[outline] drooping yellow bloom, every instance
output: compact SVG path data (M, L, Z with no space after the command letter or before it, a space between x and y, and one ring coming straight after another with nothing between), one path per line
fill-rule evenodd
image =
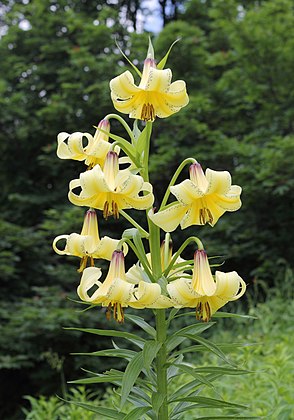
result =
M108 273L103 283L102 284L99 280L102 274L100 268L93 267L89 267L84 270L77 292L81 300L94 304L100 304L107 307L107 316L109 319L112 309L114 319L121 323L124 321L124 316L123 307L127 307L131 301L135 301L134 294L133 296L134 285L126 281L124 261L124 255L122 251L114 251L110 264ZM89 296L88 292L93 288L94 285L98 288Z
M90 209L86 212L81 233L82 234L73 233L69 235L60 235L55 238L53 242L53 250L60 255L70 255L82 258L79 271L82 271L87 265L88 258L92 266L94 266L94 259L97 258L105 259L110 261L114 250L117 248L119 241L106 236L101 239L99 237L98 223L95 209ZM57 243L66 240L64 249L58 249ZM128 250L127 244L124 244L124 253L126 254Z
M165 308L171 306L171 300L161 295L161 289L159 284L149 283L137 278L137 284L129 282L125 272L124 259L124 255L122 251L114 251L107 276L103 284L99 280L102 274L100 268L92 267L86 268L83 273L80 284L77 290L79 297L84 301L94 304L101 304L108 308L108 317L113 309L113 317L119 322L123 322L124 318L123 308L129 306L140 309L143 308ZM89 297L89 292L94 286L98 287Z
M72 180L69 185L69 200L74 204L80 206L87 206L102 210L105 218L111 215L118 219L120 209L125 209L134 208L139 210L143 210L151 207L154 200L152 192L152 185L144 181L142 177L138 175L134 175L129 169L119 170L118 156L116 152L110 151L107 155L103 171L98 164L92 169L81 174L79 179ZM81 188L80 194L76 194L72 191L77 188Z
M227 302L237 300L245 293L246 285L242 279L235 271L227 273L216 271L215 276L215 282L211 273L206 253L203 249L195 252L194 261L194 268L191 280L183 278L178 279L167 285L168 292L175 306L182 307L189 307L196 308L196 318L207 322L215 312L226 304Z
M94 138L90 133L75 132L71 134L64 132L59 133L57 139L58 143L57 152L57 156L61 159L71 159L85 162L90 168L98 164L103 166L107 155L112 145L108 141L110 137L99 129L101 129L109 134L110 128L110 124L108 120L104 119L99 122ZM86 138L86 146L84 143Z
M216 171L209 169L204 173L200 164L196 163L190 166L190 179L187 179L177 185L169 187L171 192L179 201L170 204L160 212L156 213L150 210L149 216L152 221L166 232L170 232L176 229L180 223L182 229L186 228L192 225L203 225L207 223L213 226L226 211L237 211L241 206L240 194L242 190L240 186L235 185L231 185L231 176L229 172L225 171Z
M140 119L146 121L153 121L156 116L163 118L167 117L175 113L188 104L189 100L186 90L186 86L185 82L181 80L171 83L172 73L170 69L157 69L155 61L152 57L147 57L144 64L141 80L139 86L135 85L133 76L130 71L126 71L122 74L116 77L110 81L111 97L115 108L122 113L129 114L130 118Z

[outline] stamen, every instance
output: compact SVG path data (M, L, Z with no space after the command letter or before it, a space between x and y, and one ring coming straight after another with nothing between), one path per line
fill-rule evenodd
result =
M141 117L142 120L147 121L153 121L155 118L155 111L153 105L148 103L147 104L145 103L142 108Z
M196 307L196 319L204 322L208 322L210 320L211 316L211 309L210 305L208 301L204 302L204 304L201 302L198 303Z
M118 219L119 217L118 205L113 199L112 202L112 213L115 219Z
M83 256L81 259L80 266L78 270L76 270L80 273L84 271L83 270L87 267L87 264L88 256Z
M112 303L113 302L110 302L107 308L106 315L107 320L109 321L111 318L111 313L113 310L113 318L120 324L124 322L124 312L122 307L120 303L116 302Z
M104 204L103 211L103 216L107 221L107 219L109 215L109 203L107 200Z
M199 210L199 219L201 224L203 225L207 223L212 224L213 222L213 217L211 211L207 208L204 207Z

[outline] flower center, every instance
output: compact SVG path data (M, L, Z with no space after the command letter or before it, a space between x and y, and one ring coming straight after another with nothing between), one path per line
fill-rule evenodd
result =
M123 323L124 321L124 312L121 304L117 302L110 302L108 305L106 313L106 317L108 321L109 320L111 319L111 313L113 310L113 318L119 323Z
M119 217L119 211L117 202L111 197L113 197L112 194L110 194L108 195L109 199L105 201L103 209L103 218L107 220L109 216L113 215L115 219L118 219Z
M210 320L211 316L211 309L210 305L208 301L199 301L196 307L196 319L199 320L206 322L207 322Z
M153 105L149 103L145 103L142 108L141 117L142 120L147 121L153 121L155 118L155 112L154 107Z
M213 222L213 217L211 211L206 207L202 207L204 208L200 208L199 213L199 217L200 223L204 225L205 224L207 223L212 224Z

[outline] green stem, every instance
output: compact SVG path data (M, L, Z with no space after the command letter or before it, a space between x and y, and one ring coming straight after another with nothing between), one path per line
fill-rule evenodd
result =
M152 131L152 122L147 122L146 125L146 131L147 129L146 138L146 143L144 151L143 161L142 176L144 180L144 181L149 182L149 171L148 164L149 160L150 142Z
M124 119L118 115L116 114L109 114L104 118L108 120L110 119L114 119L118 120L125 129L127 132L132 142L133 145L135 140L133 134L133 133L131 129Z
M193 158L187 158L180 164L173 176L168 186L165 194L162 201L159 211L166 205L168 198L170 194L170 186L173 186L181 172L186 165L190 163L194 163L197 161Z
M167 355L166 343L167 333L167 326L165 316L165 309L157 309L156 312L156 322L157 342L161 344L160 350L158 351L156 359L157 386L157 392L161 398L162 404L159 410L158 415L158 420L168 420L168 414L167 391L167 369L166 365Z
M196 243L199 250L203 250L204 248L202 243L198 237L192 236L185 240L185 241L174 255L170 262L170 263L164 272L164 275L167 276L174 265L177 259L183 251L191 242L195 242Z

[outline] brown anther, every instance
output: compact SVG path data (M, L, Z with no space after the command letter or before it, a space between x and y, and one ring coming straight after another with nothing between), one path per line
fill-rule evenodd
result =
M148 103L147 104L145 103L142 108L141 117L142 120L147 121L153 121L155 118L155 111L153 105Z
M201 302L198 303L196 307L196 319L204 322L208 322L210 320L211 316L211 308L209 302L206 301L204 304Z
M205 224L207 223L212 224L213 220L213 217L211 211L207 208L201 208L199 211L199 217L200 223L204 225Z
M95 266L94 259L91 255L90 260L90 266L93 267Z
M109 203L107 200L104 204L103 211L103 216L107 221L107 219L109 215Z
M115 219L118 219L119 217L118 205L117 204L113 199L112 201L112 213Z
M110 302L109 304L106 311L106 318L109 322L111 319L111 308L112 306Z

